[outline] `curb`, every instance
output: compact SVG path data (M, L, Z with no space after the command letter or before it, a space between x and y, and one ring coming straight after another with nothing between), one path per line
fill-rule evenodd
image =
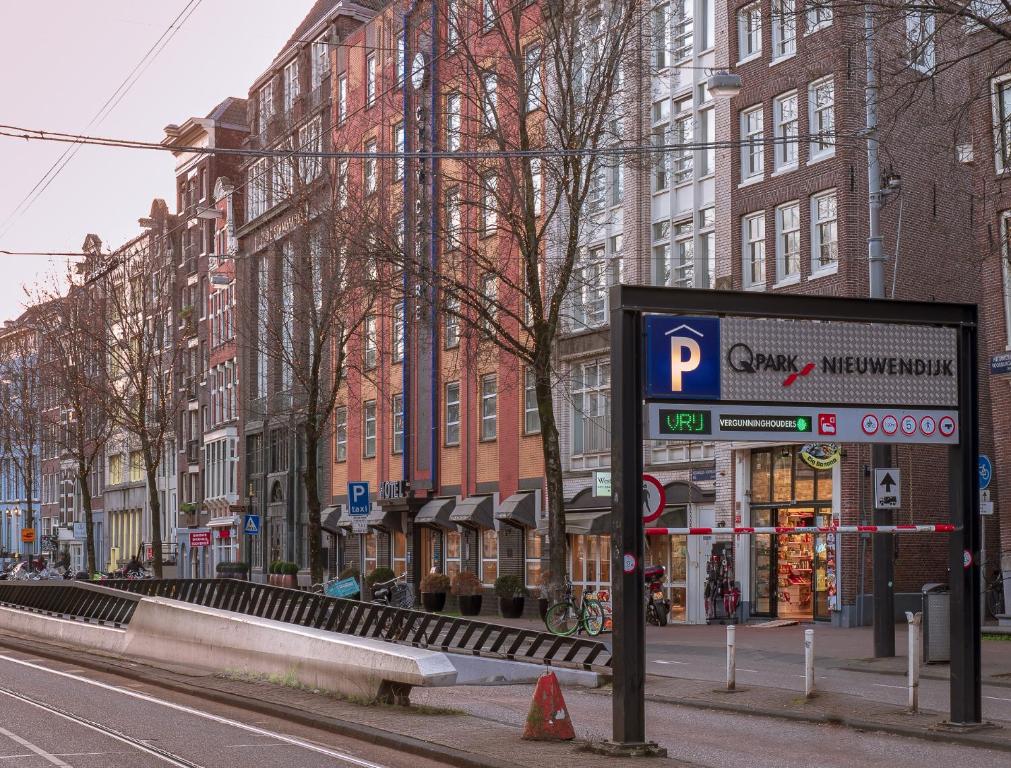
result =
M196 683L186 685L144 672L149 668L136 669L98 660L88 655L76 655L70 658L53 647L19 641L8 635L0 634L0 646L37 656L133 680L175 692L245 710L367 742L408 754L438 761L460 768L522 768L517 764L463 752L442 745L351 721L311 713L301 709L274 704L266 701L207 688Z
M721 703L671 697L647 693L645 699L651 702L738 714L773 718L797 722L843 726L856 731L879 732L933 742L954 744L1011 753L1011 742L988 741L985 736L977 737L971 735L948 731L925 731L920 729L838 716L820 715L769 709L764 709L729 703ZM981 733L986 733L991 729L984 726Z
M868 674L877 674L886 676L906 678L908 673L904 671L871 669L862 667L850 666L843 666L834 668L843 671L854 672ZM1001 679L997 679L991 678L982 678L981 685L1011 689L1011 680ZM929 674L924 674L921 670L920 679L944 682L948 682L951 677Z

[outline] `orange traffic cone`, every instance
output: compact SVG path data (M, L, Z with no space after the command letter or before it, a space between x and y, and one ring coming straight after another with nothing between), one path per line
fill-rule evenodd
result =
M546 671L539 679L534 694L522 738L526 740L571 740L575 738L575 733L556 675L550 671Z

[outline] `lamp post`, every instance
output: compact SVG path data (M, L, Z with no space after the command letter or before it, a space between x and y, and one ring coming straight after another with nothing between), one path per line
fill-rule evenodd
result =
M242 526L243 534L246 545L246 561L249 577L251 579L253 553L253 545L252 534L245 531L245 526ZM247 490L248 503L247 508L250 515L255 514L255 498L256 500L255 486L253 482L249 482Z

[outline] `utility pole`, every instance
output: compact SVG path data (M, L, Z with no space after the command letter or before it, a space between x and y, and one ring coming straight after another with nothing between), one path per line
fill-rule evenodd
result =
M881 195L881 177L878 153L877 113L878 103L878 89L874 43L874 18L870 4L864 4L864 15L866 63L866 82L865 86L869 231L868 238L869 296L873 299L884 299L884 260L880 227ZM895 656L894 582L893 541L891 534L874 536L872 540L874 657L878 658ZM872 448L872 467L879 468L891 466L891 451L888 445L874 444ZM892 524L893 512L874 508L873 520L876 525Z

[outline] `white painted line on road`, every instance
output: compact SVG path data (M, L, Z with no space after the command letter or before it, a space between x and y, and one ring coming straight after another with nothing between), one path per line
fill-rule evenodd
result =
M34 744L26 740L4 728L0 726L0 733L15 742L59 768L73 768L71 765L63 761Z
M667 660L653 660L653 663L660 664L680 664L678 665L688 664L688 662L681 661Z
M747 669L741 668L737 668L738 673L739 672L743 672L752 673L758 674L760 672L757 670Z
M890 688L891 689L907 690L907 686L903 686L886 684L882 684L878 683L879 684L872 684L873 686L878 687Z
M89 685L135 698L236 728L285 742L312 751L342 760L364 768L385 768L387 767L305 741L189 707L162 700L124 688L93 680L5 655L0 655L0 660L6 661L61 677L78 681Z
M989 696L984 696L983 698L991 700L1007 702L1011 702L1011 698L1004 698Z

